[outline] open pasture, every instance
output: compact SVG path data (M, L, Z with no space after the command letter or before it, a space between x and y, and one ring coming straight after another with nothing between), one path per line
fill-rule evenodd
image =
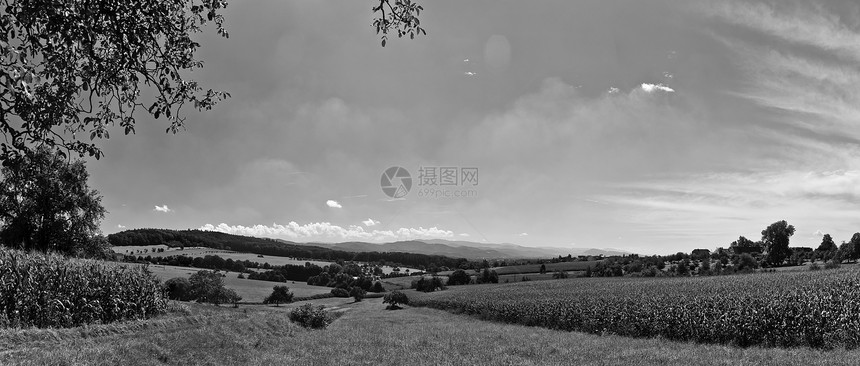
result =
M860 272L855 268L847 269L798 272L783 272L728 276L669 278L586 278L506 284L450 287L447 291L425 294L416 293L412 304L478 315L486 319L565 330L639 337L662 337L666 339L745 346L809 347L826 349L860 347Z
M300 281L287 281L283 283L268 281L246 279L240 279L237 272L223 271L219 272L225 274L224 281L225 287L234 289L238 295L242 297L242 302L260 302L272 292L272 288L277 285L284 285L288 286L295 297L305 297L320 294L329 293L331 288L320 286L312 286ZM201 269L184 267L160 265L149 265L148 269L163 282L171 278L179 277L183 277L187 278Z

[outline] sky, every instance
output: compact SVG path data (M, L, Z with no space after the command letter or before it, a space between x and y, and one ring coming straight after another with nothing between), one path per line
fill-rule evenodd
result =
M137 134L104 140L104 159L88 161L91 187L100 190L108 214L101 226L105 234L133 228L203 229L305 242L388 241L428 238L571 248L614 248L647 255L725 247L742 235L757 241L765 226L782 219L796 227L793 246L817 246L825 232L841 243L860 228L860 5L852 1L473 1L425 1L420 20L428 35L410 39L391 39L383 49L372 26L371 1L330 2L273 0L231 4L225 13L229 39L218 37L212 28L198 35L205 67L190 74L205 87L228 91L232 97L206 112L188 112L186 132L164 134L167 122L138 114ZM381 188L388 167L403 167L413 183L405 197L390 198ZM406 181L397 177L388 182L397 187ZM450 179L442 185L442 168Z

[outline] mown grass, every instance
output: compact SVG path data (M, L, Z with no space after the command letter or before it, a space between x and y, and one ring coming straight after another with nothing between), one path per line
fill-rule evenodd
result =
M672 364L713 365L853 365L860 353L838 349L827 352L805 348L786 349L744 348L675 342L659 339L636 339L569 332L483 321L434 309L413 308L387 312L378 298L357 303L344 299L326 299L319 302L332 311L344 313L325 330L306 330L287 320L288 311L297 304L279 307L247 307L236 309L193 304L191 308L194 314L185 316L173 315L123 327L115 324L110 332L85 332L74 329L62 330L61 336L0 347L0 365L345 365L368 364L405 365L659 365ZM0 333L0 345L4 344L13 335Z

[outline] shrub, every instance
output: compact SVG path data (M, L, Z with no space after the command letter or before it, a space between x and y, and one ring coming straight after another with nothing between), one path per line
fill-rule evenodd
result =
M350 296L349 292L345 289L341 288L334 288L329 292L335 297L341 297L345 298L350 297Z
M163 286L168 298L172 300L186 301L191 300L191 285L190 281L186 278L182 277L176 277L170 279L165 282Z
M814 271L821 270L821 266L819 266L816 262L812 262L809 267L809 270Z
M356 302L359 302L365 297L366 291L361 288L357 286L354 286L350 291L348 296L353 297Z
M129 267L91 260L69 259L55 254L29 253L0 247L0 322L0 326L15 327L71 327L94 323L108 323L130 319L145 319L165 311L168 303L158 279L144 267Z
M299 324L305 328L320 329L327 327L334 319L323 309L325 308L321 305L315 306L311 304L305 304L292 310L289 315L289 319L294 322Z
M240 272L237 277L239 279L245 279L245 278L244 274Z
M824 269L833 269L840 268L841 266L840 262L837 260L833 259L824 264Z
M387 308L392 310L401 308L397 305L399 304L408 305L409 301L408 297L404 293L395 290L386 294L383 299L383 303L390 304Z
M263 301L264 304L269 304L274 303L276 307L281 303L289 303L293 300L294 294L290 292L288 286L279 285L273 287L272 293L266 297Z
M558 270L559 271L555 271L552 276L555 279L561 279L568 278L568 273L564 271Z

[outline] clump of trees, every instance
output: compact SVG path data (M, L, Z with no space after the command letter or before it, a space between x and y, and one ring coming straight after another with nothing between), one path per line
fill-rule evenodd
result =
M429 277L423 276L418 279L413 281L412 280L411 288L418 291L427 292L433 292L439 290L445 290L446 288L445 284L442 278L437 276L433 276Z
M188 279L182 278L174 278L165 282L164 289L169 299L184 301L193 301L211 303L217 305L228 303L232 303L235 307L242 298L233 290L225 287L222 275L213 271L202 270L192 275Z
M99 225L106 212L101 203L101 196L98 191L89 188L87 181L89 176L82 160L70 162L57 152L43 146L9 158L0 169L0 238L5 246L26 250L54 251L69 255L106 259L109 255L109 246L105 238L101 236Z

